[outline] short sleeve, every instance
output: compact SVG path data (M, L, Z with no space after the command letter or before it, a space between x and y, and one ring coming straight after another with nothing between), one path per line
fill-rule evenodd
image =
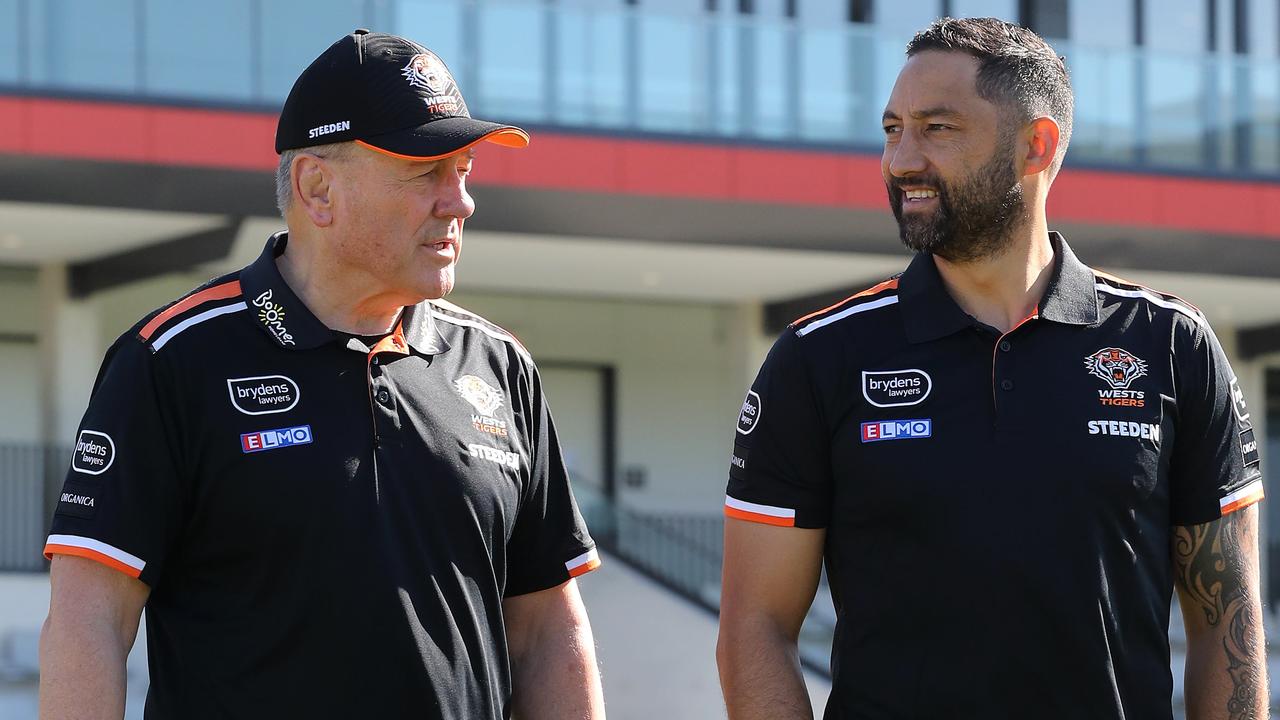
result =
M830 457L830 431L822 413L810 370L801 352L805 339L797 337L790 327L775 343L744 400L737 421L724 512L729 517L780 526L811 528L826 527L829 521L831 480Z
M1263 487L1259 450L1247 407L1236 377L1215 335L1201 317L1194 323L1180 323L1174 337L1178 417L1171 465L1172 505L1171 519L1174 525L1192 525L1212 521L1263 498Z
M161 403L172 394L157 384L153 355L142 342L129 334L116 342L105 358L77 434L71 460L53 517L44 555L50 558L56 554L81 556L94 560L155 586L181 525L183 497L174 442L175 424Z
M530 476L511 537L507 544L507 579L504 595L509 597L548 589L597 568L600 563L595 546L577 506L553 421L542 391L536 368L530 365L528 395L530 416L533 420L529 440Z

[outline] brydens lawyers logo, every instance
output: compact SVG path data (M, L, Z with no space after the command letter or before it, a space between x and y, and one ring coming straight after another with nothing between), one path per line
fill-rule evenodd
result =
M72 461L72 469L80 474L99 475L105 472L111 465L114 459L115 448L112 439L105 433L89 430L82 430L77 440Z
M931 437L932 421L927 419L913 419L865 422L861 424L861 439L863 443L893 440L899 440L923 438Z
M231 402L238 411L250 415L259 415L285 412L295 408L300 398L300 389L296 382L285 376L278 375L231 378L226 380Z
M240 436L243 453L252 453L311 443L313 438L311 429L309 425L291 427L247 433Z
M921 403L929 396L932 386L931 378L927 372L917 369L882 371L862 371L862 391L865 399L871 404L878 407L893 407L915 405Z
M755 391L748 391L747 395L743 402L737 426L737 432L744 435L748 435L757 427L762 411L762 405L760 396Z

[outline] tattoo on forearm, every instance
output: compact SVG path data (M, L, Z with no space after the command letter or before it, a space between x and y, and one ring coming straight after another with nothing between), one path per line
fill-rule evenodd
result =
M1232 683L1232 693L1227 703L1228 718L1235 720L1262 717L1265 709L1257 706L1257 697L1262 678L1256 617L1248 579L1247 556L1242 546L1241 512L1205 524L1174 528L1173 553L1177 581L1184 592L1184 601L1195 603L1188 613L1199 607L1211 627L1225 626L1223 644L1227 661L1227 671Z

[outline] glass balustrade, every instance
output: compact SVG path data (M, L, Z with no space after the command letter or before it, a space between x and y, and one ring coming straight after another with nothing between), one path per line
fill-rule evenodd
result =
M543 126L838 147L874 152L882 145L879 117L903 59L904 30L873 25L817 24L730 14L659 13L636 6L521 0L215 0L194 8L164 0L0 0L0 27L11 27L13 42L0 44L0 91L277 109L299 71L332 40L360 25L417 38L450 63L476 115ZM1077 97L1071 163L1193 173L1280 177L1280 60L1187 51L1085 46L1064 42L1055 44L1072 71Z

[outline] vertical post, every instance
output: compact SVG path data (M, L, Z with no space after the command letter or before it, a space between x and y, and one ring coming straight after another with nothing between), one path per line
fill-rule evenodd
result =
M31 50L30 41L30 35L31 31L30 24L29 0L20 0L17 9L18 15L17 19L16 40L18 51L18 76L20 85L30 84L31 80L30 54Z
M635 129L641 126L640 117L641 110L640 95L640 64L639 19L636 0L626 0L624 7L624 55L623 59L625 92L624 102L625 126Z
M1146 50L1144 46L1145 34L1145 0L1133 0L1134 34L1134 53L1132 61L1134 65L1134 86L1132 96L1134 104L1134 137L1133 158L1136 165L1147 165L1150 129L1147 113L1147 65Z
M800 60L799 37L799 25L794 16L794 0L792 1L788 9L792 12L784 22L786 63L786 77L785 88L787 108L785 118L786 136L795 139L800 139L802 126Z
M620 545L618 535L617 468L617 420L616 369L612 366L603 366L600 372L602 407L602 421L601 425L604 473L602 480L605 503L605 513L607 517L604 532L610 545L615 547Z
M745 137L752 137L756 135L757 116L756 109L756 86L754 82L757 74L754 70L756 63L755 23L752 18L740 15L733 18L737 26L738 40L738 56L735 70L738 89L738 98L739 134Z
M719 49L720 45L719 24L714 0L708 0L706 12L703 19L705 41L703 47L705 58L704 66L706 70L704 77L705 86L703 96L705 116L702 125L702 130L709 134L714 134L718 124L720 108L720 84L722 80Z
M545 30L543 34L544 58L543 68L544 82L544 91L543 95L544 109L543 115L544 121L554 124L559 118L560 107L558 66L559 28L559 15L554 0L544 0Z
M476 3L475 0L464 0L461 11L461 53L462 59L461 68L462 86L469 96L479 100L478 107L483 110L484 102L484 90L480 81L480 59L481 53ZM477 109L474 105L471 109L474 115Z
M261 6L262 0L250 0L249 8L250 56L250 94L253 101L260 102L264 101L263 63Z
M1248 34L1248 3L1244 0L1234 0L1232 4L1233 50L1231 62L1234 101L1232 105L1233 165L1232 170L1253 170L1253 133L1262 125L1253 113L1252 73L1248 57L1250 46Z
M147 86L146 67L147 58L146 45L145 0L134 0L134 17L135 39L134 55L135 63L135 92L145 95Z

